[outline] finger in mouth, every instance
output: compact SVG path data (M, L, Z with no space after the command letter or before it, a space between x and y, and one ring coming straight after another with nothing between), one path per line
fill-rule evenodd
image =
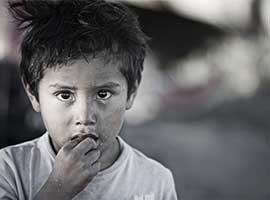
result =
M71 141L76 140L82 141L83 140L86 138L88 138L88 137L94 140L95 141L97 141L99 138L95 135L97 134L91 133L87 133L89 134L80 134L76 135L71 138Z

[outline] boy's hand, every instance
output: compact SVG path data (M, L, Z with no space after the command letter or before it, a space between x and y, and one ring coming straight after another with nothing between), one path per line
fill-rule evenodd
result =
M74 197L86 187L97 174L100 170L100 164L98 160L100 156L100 151L96 149L98 145L92 138L88 137L77 137L66 144L60 149L55 159L54 167L49 177L47 182L41 190L44 189L44 191L40 192L47 195L47 199L49 191L53 191L53 196L57 195L59 199L71 199Z

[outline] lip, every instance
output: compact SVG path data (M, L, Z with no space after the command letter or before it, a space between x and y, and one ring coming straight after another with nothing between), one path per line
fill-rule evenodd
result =
M72 140L79 138L83 139L87 137L89 137L95 140L96 142L99 138L99 136L94 132L80 132L71 137L71 141Z

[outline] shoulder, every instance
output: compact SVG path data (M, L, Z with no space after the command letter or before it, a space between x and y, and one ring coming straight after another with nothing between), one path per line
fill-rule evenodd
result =
M37 138L35 139L21 143L14 145L8 146L4 148L0 149L0 151L1 155L5 153L9 153L7 154L14 153L20 153L22 151L34 148L37 146L37 141L38 143L39 138Z
M135 171L138 171L146 176L151 176L156 178L154 179L158 179L167 180L172 178L172 174L170 170L162 164L159 162L145 155L145 154L126 143L122 140L123 143L128 150L130 158L130 161L135 168L138 169Z
M31 164L30 163L32 152L35 147L38 140L39 139L37 139L30 141L15 145L9 146L0 150L0 199L9 197L10 198L15 199L19 199L18 197L19 193L18 192L18 188L20 188L21 183L17 180L22 179L24 180L22 176L25 175L30 175L27 173L23 174L22 171L27 171L27 170Z
M154 191L157 196L157 199L164 199L176 200L177 198L174 181L172 173L169 169L159 162L147 156L140 151L132 147L128 144L122 141L125 146L124 147L129 155L128 170L126 170L126 174L131 174L132 178L133 186L136 187L136 182L138 188L142 191L150 193Z
M137 149L133 148L132 147L132 152L134 161L139 165L144 167L145 170L151 170L153 174L154 173L157 173L166 175L167 174L171 171L170 170L164 166L164 165L157 161L147 156L143 153Z
M29 160L26 158L33 156L33 152L34 153L39 149L39 145L38 144L40 140L41 137L29 141L14 145L9 146L4 148L0 150L0 165L1 167L4 163L7 164L11 165L12 163L15 164L14 162L18 162L22 163L27 160Z
M5 191L4 195L8 195L14 197L9 199L31 199L30 197L44 182L44 177L47 177L51 169L52 163L48 158L49 153L47 147L46 149L47 134L46 134L36 139L15 145L9 146L0 150L0 199L4 198L2 193L1 195L1 189Z

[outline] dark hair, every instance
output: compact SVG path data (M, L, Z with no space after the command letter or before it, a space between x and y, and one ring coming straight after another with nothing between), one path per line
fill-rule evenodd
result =
M24 31L23 40L21 46L21 54L20 73L22 78L25 83L29 84L32 93L38 98L38 84L42 77L45 69L63 65L71 61L82 58L90 59L105 51L109 59L116 59L121 62L120 70L127 80L128 88L128 96L135 91L141 80L141 74L143 70L143 64L146 52L147 44L147 38L141 30L136 16L125 6L119 3L102 0L18 0L9 2L9 10L12 15L18 24L19 30Z

